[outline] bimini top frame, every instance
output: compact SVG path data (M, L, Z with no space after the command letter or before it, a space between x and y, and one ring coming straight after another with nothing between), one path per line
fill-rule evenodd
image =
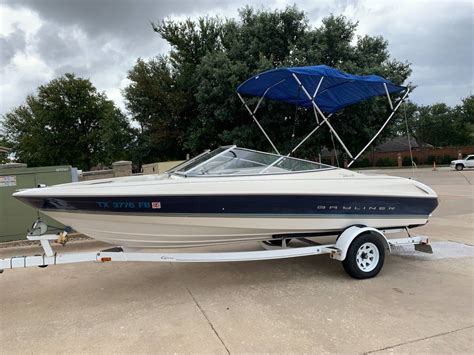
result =
M361 76L348 74L327 66L321 65L317 66L282 68L267 71L256 75L247 80L237 88L237 94L244 105L277 154L280 153L256 117L256 113L261 103L264 98L285 102L307 108L313 108L317 123L316 127L293 148L287 156L292 154L325 123L351 159L348 165L349 168L364 152L380 134L393 117L403 101L405 101L409 93L409 88L396 85L388 80L376 75ZM362 150L356 155L352 154L328 120L333 113L345 107L375 96L386 96L392 112L382 126ZM247 95L261 97L253 111L247 104L242 95ZM401 99L394 106L390 94L404 93ZM320 123L318 115L323 119Z

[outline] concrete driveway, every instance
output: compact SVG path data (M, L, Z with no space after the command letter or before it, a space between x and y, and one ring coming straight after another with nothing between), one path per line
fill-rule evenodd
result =
M441 205L428 225L415 231L432 237L435 254L431 256L400 251L388 257L381 273L374 279L359 281L352 279L345 274L340 263L321 256L274 261L212 264L125 263L97 264L93 263L10 270L0 276L0 353L147 353L166 352L189 353L309 352L316 353L398 353L419 352L448 353L471 352L474 347L474 199L474 171L456 172L448 170L418 169L417 179L427 183L440 194ZM0 248L0 257L39 253L38 247ZM99 249L106 245L93 241L68 243L65 251ZM382 170L387 174L410 176L410 170ZM254 246L244 245L242 251ZM226 250L221 247L211 250Z

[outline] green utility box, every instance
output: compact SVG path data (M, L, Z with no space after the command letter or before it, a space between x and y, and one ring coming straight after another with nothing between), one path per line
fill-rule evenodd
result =
M46 167L28 168L23 164L16 164L8 165L0 165L0 242L25 239L28 231L35 220L40 217L49 225L60 228L64 227L57 222L39 213L36 209L32 208L12 197L12 194L19 189L34 188L43 185L49 186L62 183L77 181L77 169L66 166L54 166Z

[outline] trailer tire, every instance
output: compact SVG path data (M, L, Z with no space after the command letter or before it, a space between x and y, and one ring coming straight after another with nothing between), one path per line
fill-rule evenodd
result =
M385 254L385 247L379 236L369 233L364 233L354 239L348 248L346 256L342 263L344 270L352 277L358 279L365 279L375 277L383 267Z

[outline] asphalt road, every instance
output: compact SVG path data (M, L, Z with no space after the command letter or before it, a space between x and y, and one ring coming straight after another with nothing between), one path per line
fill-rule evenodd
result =
M198 353L300 352L323 353L470 353L474 345L474 171L456 172L448 170L418 169L417 179L430 185L439 193L441 203L429 224L415 231L432 237L435 254L431 256L400 251L388 257L381 273L374 279L358 281L346 276L340 263L323 256L319 256L273 261L209 264L129 263L81 264L10 270L0 275L0 353ZM67 244L66 251L82 251L101 248L105 245L92 240ZM0 248L0 257L38 253L40 249L30 247ZM382 170L387 174L411 176L410 170ZM241 246L242 251L253 246Z

